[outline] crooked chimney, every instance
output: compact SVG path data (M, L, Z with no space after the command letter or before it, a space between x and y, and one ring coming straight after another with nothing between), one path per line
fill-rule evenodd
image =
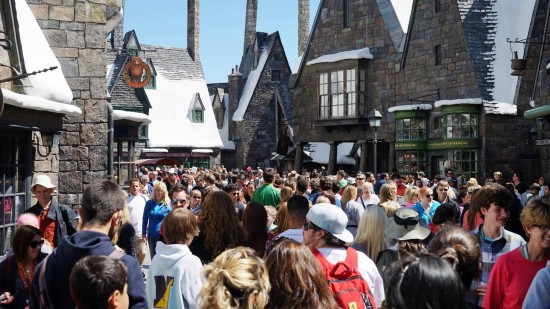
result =
M305 49L306 48L309 36L310 4L310 0L298 0L298 56L301 56Z
M256 33L257 13L258 4L258 0L247 0L246 13L245 28L244 41L243 56L246 52L247 48L253 44L255 40Z
M191 57L194 61L199 61L199 0L188 0L187 23L187 48L189 53Z

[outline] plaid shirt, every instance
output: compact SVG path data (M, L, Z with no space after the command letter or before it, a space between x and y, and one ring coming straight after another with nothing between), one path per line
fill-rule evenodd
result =
M481 248L481 257L482 269L481 278L474 279L471 285L471 297L470 301L474 304L472 308L480 308L483 302L483 298L477 296L475 290L482 283L488 284L488 282L491 271L498 257L519 247L526 244L525 240L519 235L501 228L501 235L492 241L485 239L483 231L483 223L480 226L471 232L474 235L478 238Z

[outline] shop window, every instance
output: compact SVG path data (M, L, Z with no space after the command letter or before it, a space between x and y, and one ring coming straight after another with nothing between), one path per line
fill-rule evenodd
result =
M31 152L31 146L30 138L23 133L14 131L3 130L0 134L0 246L1 254L4 255L10 248L15 230L15 225L18 215L26 210L30 204L26 197L30 197L30 188L26 187L30 184L25 179L29 179L32 172L32 166L31 162L27 162Z
M319 95L320 119L340 118L351 117L351 118L364 115L363 107L365 101L364 97L365 91L365 70L360 70L359 79L359 85L357 79L357 69L347 69L331 72L327 72L319 74Z
M399 173L406 175L426 170L426 151L396 151L397 166L396 166Z
M118 184L123 188L128 189L130 180L135 177L135 155L134 151L135 147L135 141L131 140L118 140L114 146L114 163L113 161L114 169L114 181Z
M445 135L447 139L464 138L477 138L479 135L479 114L449 114L445 116Z
M396 141L419 140L426 140L426 119L412 118L405 118L403 119L396 119Z
M445 159L446 167L452 168L455 175L457 176L461 176L463 180L474 178L479 179L480 175L478 170L479 152L478 150L447 150L445 154Z

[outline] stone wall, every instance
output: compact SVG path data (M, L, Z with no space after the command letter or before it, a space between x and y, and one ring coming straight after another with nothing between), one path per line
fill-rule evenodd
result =
M105 29L107 4L115 1L105 0L84 1L66 0L27 0L53 51L61 64L61 68L73 93L73 104L79 107L83 112L82 116L65 117L59 147L52 150L52 155L46 158L51 164L51 170L47 171L50 165L40 161L35 161L35 172L58 174L58 182L59 202L73 206L80 205L84 187L95 180L107 177L107 121L105 40L106 36Z

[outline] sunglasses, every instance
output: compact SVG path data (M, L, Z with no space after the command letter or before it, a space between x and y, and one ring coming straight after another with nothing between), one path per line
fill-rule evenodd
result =
M365 178L356 178L356 180L365 180Z
M191 196L196 199L200 199L202 197L200 196Z
M427 194L426 197L427 198L433 197L435 195L433 194Z
M312 228L314 229L318 229L318 227L314 224L310 222L307 221L309 220L305 220L303 226L304 231L307 231Z
M30 242L29 247L34 249L35 248L39 247L37 246L42 246L44 244L44 240L36 241L35 242L34 240Z
M446 192L449 190L447 189L437 189L441 192Z
M238 192L233 193L234 196L237 196L241 193Z
M172 204L176 204L181 203L183 204L187 202L187 200L185 199L172 199Z

